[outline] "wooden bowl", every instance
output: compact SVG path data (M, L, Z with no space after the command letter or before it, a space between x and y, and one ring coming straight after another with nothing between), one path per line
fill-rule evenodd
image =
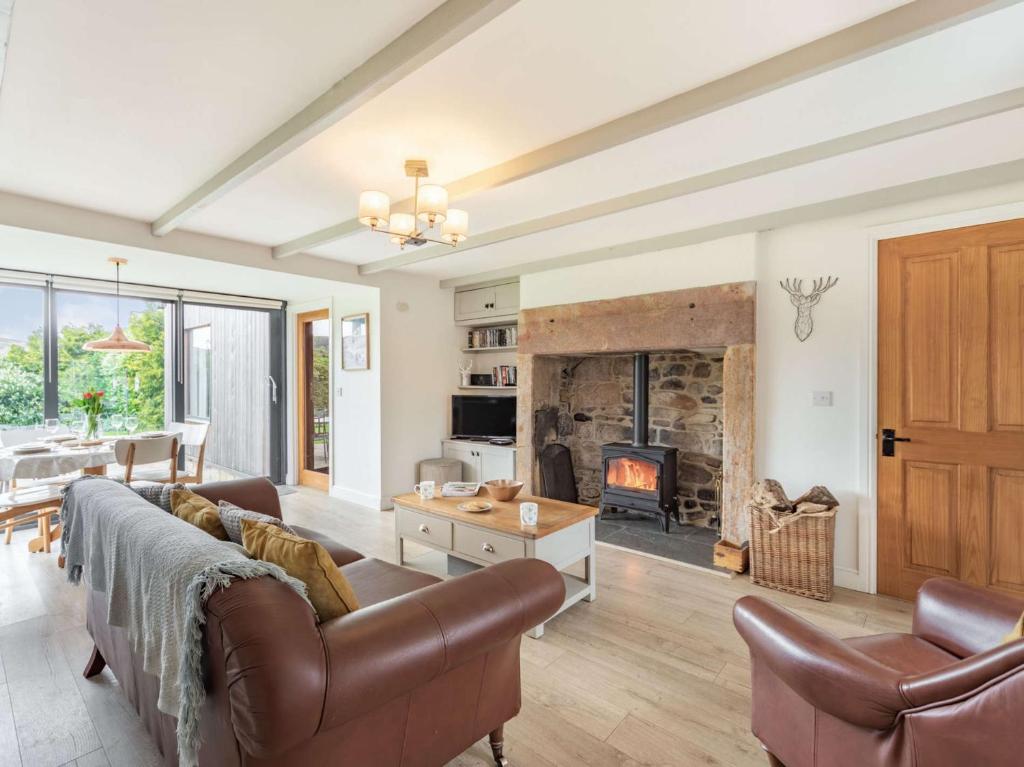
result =
M489 480L483 484L489 495L495 500L501 502L513 500L523 487L523 482L519 481L501 479L503 480Z

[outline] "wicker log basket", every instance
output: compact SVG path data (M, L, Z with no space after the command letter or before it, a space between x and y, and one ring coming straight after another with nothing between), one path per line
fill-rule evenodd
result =
M839 503L825 487L816 486L795 501L788 500L779 482L764 479L753 487L749 504L751 579L756 584L822 601L829 601L833 598L834 576L834 543L835 517Z

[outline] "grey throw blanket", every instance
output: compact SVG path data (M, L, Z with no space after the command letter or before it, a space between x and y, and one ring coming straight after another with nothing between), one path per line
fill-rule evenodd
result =
M132 651L142 659L145 671L159 678L158 710L177 718L179 764L190 767L197 763L200 709L205 695L202 672L202 630L205 600L217 589L229 587L232 579L269 575L287 584L306 599L306 586L273 564L249 559L240 545L217 540L198 528L160 510L120 482L89 476L71 482L66 488L61 509L62 545L69 581L77 585L83 577L90 588L105 594L108 624L125 628Z

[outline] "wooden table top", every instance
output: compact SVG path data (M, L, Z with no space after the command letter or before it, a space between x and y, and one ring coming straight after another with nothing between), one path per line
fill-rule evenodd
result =
M499 502L492 499L482 490L475 499L490 502L494 507L486 512L475 513L462 511L455 508L460 504L475 498L469 497L437 497L425 501L413 492L393 497L393 502L406 508L449 518L453 520L526 538L538 539L597 515L598 508L526 495L519 495L511 501ZM538 522L536 526L525 526L520 523L519 504L526 501L538 503Z

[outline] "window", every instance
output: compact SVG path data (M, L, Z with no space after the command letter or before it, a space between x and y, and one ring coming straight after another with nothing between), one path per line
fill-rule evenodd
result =
M57 393L59 412L63 418L74 418L80 411L78 403L85 391L104 391L103 432L109 434L162 429L171 418L167 407L171 400L166 395L171 375L171 362L166 352L165 335L171 328L170 305L163 302L122 296L120 302L120 318L116 318L116 301L113 295L66 291L56 291ZM118 320L130 338L150 344L153 352L143 354L116 354L88 351L82 347L86 342L107 336Z
M185 329L186 380L186 418L209 420L211 412L212 366L212 334L210 325L204 325Z
M6 285L0 285L0 343L0 428L7 426L34 426L42 423L44 416L44 346L43 342L44 292L41 288Z

